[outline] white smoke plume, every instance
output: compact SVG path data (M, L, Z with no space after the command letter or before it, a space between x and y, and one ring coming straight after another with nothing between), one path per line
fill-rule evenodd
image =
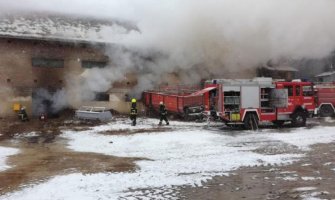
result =
M75 0L71 1L61 0L48 1L28 0L4 1L0 2L1 10L11 12L16 10L36 12L56 12L68 14L91 16L99 18L124 19L134 22L140 31L133 31L117 43L123 48L109 48L106 53L111 57L112 65L104 69L92 69L82 87L91 91L100 91L107 90L113 82L121 80L126 72L134 72L139 74L138 84L135 90L138 94L141 90L152 88L163 81L166 73L175 73L185 83L194 83L203 78L218 77L238 77L239 73L247 69L251 70L271 60L274 62L284 60L317 59L328 56L335 48L335 27L333 23L335 16L335 0L209 0L205 1L201 0L141 0L137 1L125 0L121 1L103 0L98 1L88 0ZM112 38L113 34L105 33Z

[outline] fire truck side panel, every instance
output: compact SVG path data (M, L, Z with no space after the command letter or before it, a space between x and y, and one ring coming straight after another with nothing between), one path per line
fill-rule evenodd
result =
M184 102L182 98L178 98L177 101L178 108L177 106L178 112L183 112L184 106Z
M311 83L307 82L277 82L276 84L277 88L282 89L287 89L288 93L288 104L287 108L278 108L278 119L281 120L289 120L291 114L295 113L298 109L302 109L311 113L312 113L315 107L313 94L312 93L312 88Z
M178 113L178 96L176 96L164 95L164 102L167 110L175 113Z
M151 95L151 101L152 107L156 109L156 111L159 107L159 104L161 101L164 102L164 97L163 95L158 93L159 94L154 93L150 93Z
M260 90L259 86L242 86L241 89L241 108L259 108L260 106L260 99L259 90Z
M316 110L316 114L317 114L322 117L327 117L334 116L335 112L335 83L322 83L324 84L315 85L316 91L316 98L317 102L316 103L318 107Z
M277 120L277 116L276 112L260 112L260 121L272 121Z
M280 82L276 84L276 87L279 89L287 89L288 93L288 102L287 107L283 108L278 108L277 110L278 114L279 118L282 118L279 120L288 120L290 119L289 116L294 110L295 109L295 105L294 103L295 101L293 96L294 86L291 84L285 84L284 82Z
M173 94L151 91L147 91L143 93L144 101L145 105L150 108L152 108L157 111L158 111L160 104L160 102L164 102L165 105L168 112L178 114L182 114L189 113L187 114L201 113L203 110L204 100L204 96L207 94L208 97L208 92L203 93L205 94L197 95L181 95Z
M335 88L319 88L318 87L317 92L318 105L321 105L323 103L331 103L334 107L335 103Z
M151 105L151 94L147 92L144 92L143 95L144 103L146 106Z

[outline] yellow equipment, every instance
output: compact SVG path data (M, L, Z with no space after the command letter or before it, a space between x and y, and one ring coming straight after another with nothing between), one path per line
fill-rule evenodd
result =
M18 112L20 110L21 106L22 105L18 103L14 103L13 106L13 110L14 112Z
M136 103L136 99L134 97L131 101L132 103Z
M238 113L232 113L231 116L231 121L240 121L240 114Z

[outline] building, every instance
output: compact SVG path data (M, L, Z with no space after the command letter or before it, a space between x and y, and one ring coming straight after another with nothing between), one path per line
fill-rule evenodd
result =
M44 15L29 15L17 17L1 15L0 20L0 86L0 117L16 114L12 110L13 104L19 103L26 106L29 114L40 114L37 112L43 112L36 108L42 104L44 108L51 108L55 102L38 94L42 89L51 95L63 89L76 93L75 89L69 80L74 80L80 78L85 73L85 69L97 67L101 68L111 64L111 61L105 51L107 47L112 45L125 35L131 31L138 31L135 27L128 23L117 21L107 21L92 19L85 19L68 16ZM115 84L107 91L96 94L96 96L91 102L84 102L78 101L74 97L70 103L70 107L77 107L83 104L88 105L101 106L105 106L122 112L128 109L128 104L124 100L127 93L132 86L136 85L136 77L132 74L125 74L124 80Z
M283 79L287 81L290 81L294 79L296 75L295 75L298 70L292 67L283 65L275 66L271 66L265 65L257 69L257 75L260 77L271 77L275 79Z
M335 82L335 71L327 71L329 72L324 72L315 76L317 82Z

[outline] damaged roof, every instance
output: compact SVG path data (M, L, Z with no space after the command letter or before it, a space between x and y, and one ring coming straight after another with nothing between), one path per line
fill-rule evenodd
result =
M286 65L282 66L269 66L266 65L262 67L264 68L271 71L286 71L293 72L297 72L298 70L294 68L289 66L284 66Z
M315 76L316 77L321 77L330 76L334 74L335 74L335 71L330 71L328 72L324 72Z
M118 20L108 20L94 19L86 17L53 15L32 14L28 15L0 15L0 37L28 39L49 40L75 42L86 42L109 43L116 43L124 38L128 34L133 31L139 32L137 27L129 22L126 22Z

